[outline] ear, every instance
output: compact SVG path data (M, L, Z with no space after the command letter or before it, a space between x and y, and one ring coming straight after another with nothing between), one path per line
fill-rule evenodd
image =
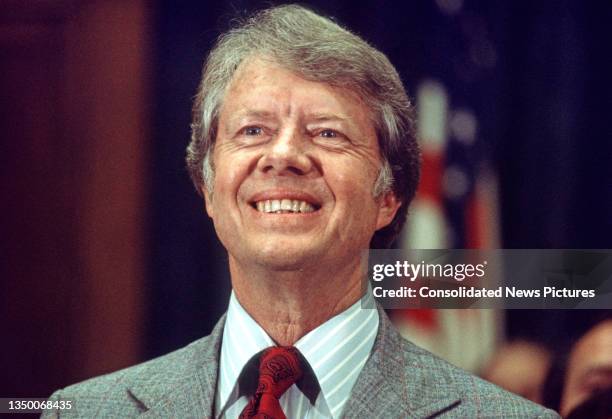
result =
M212 194L211 194L206 186L202 186L201 189L203 193L204 197L205 205L205 209L207 213L210 218L214 218L214 215L212 201Z
M395 195L393 192L388 192L380 199L379 204L379 208L376 226L376 230L379 230L389 225L393 220L396 214L402 203Z

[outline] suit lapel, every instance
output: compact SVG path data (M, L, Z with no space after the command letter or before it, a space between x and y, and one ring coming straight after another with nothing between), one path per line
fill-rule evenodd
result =
M460 396L456 394L438 394L435 381L421 363L417 354L419 350L413 352L414 346L401 338L382 309L378 307L381 320L377 336L371 355L360 374L345 408L344 417L349 418L365 417L414 418L432 417L439 413L456 407L460 402Z
M225 315L219 321L209 336L195 343L196 349L188 353L184 360L176 360L176 369L171 373L166 382L155 385L140 383L131 387L128 391L137 402L147 409L141 416L145 418L179 417L184 418L208 418L213 417L220 348Z
M440 413L453 409L460 404L461 398L457 392L438 394L439 379L444 379L430 370L434 364L428 366L422 359L422 351L400 337L383 310L378 308L380 316L380 325L371 355L357 379L345 408L344 418L376 417L393 418L420 418L433 417ZM128 389L128 394L145 410L142 418L182 417L213 418L220 348L225 316L223 316L208 337L196 342L197 348L186 355L184 359L175 360L176 366L175 370L164 383L139 382Z
M203 381L200 374L193 374L192 376L186 377L180 385L176 386L162 399L141 415L144 418L167 418L171 417L190 418L211 418L213 414L215 385L215 381Z

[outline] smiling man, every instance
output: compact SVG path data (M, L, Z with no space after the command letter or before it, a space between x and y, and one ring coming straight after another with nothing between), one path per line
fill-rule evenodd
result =
M56 392L52 398L74 400L72 415L105 417L145 415L152 417L296 418L385 417L556 417L552 413L466 373L403 340L363 286L368 247L386 247L395 239L403 224L418 181L419 157L415 136L413 110L398 75L386 57L357 36L329 20L299 6L284 6L262 11L223 35L208 57L194 107L193 136L186 155L189 171L228 255L233 290L227 312L209 336L164 357Z
M218 236L228 251L233 290L242 307L261 325L274 341L282 345L292 345L307 333L356 302L361 295L362 263L361 252L367 248L374 232L390 224L401 204L392 192L375 193L376 180L383 164L370 110L357 95L348 89L308 80L274 62L274 58L263 53L241 62L228 87L219 111L218 129L210 160L212 164L209 184L202 186L208 213L213 220Z

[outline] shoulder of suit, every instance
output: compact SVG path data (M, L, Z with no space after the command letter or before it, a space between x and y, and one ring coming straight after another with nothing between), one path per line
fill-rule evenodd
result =
M422 378L421 385L437 393L459 394L461 401L457 411L469 416L488 417L522 418L526 417L559 418L557 413L507 391L468 372L451 364L446 361L402 338L402 346L406 368L406 374L410 374L412 369L422 369L423 373L418 375Z
M161 390L169 384L184 377L198 362L202 362L202 353L207 351L210 344L210 335L173 352L128 368L89 379L69 386L54 393L50 399L55 400L72 400L74 408L70 411L62 412L62 416L71 417L110 417L120 411L126 415L142 413L145 409L134 395L130 392L130 388L136 384L141 387L146 386L153 394L158 386ZM115 412L109 415L104 412Z

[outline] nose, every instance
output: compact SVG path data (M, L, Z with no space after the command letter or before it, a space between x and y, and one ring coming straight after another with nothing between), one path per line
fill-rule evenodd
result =
M314 164L312 159L308 152L309 143L306 137L295 128L288 128L278 132L275 137L268 144L263 154L258 163L258 169L265 173L279 176L292 175L305 175L309 173L313 170Z

